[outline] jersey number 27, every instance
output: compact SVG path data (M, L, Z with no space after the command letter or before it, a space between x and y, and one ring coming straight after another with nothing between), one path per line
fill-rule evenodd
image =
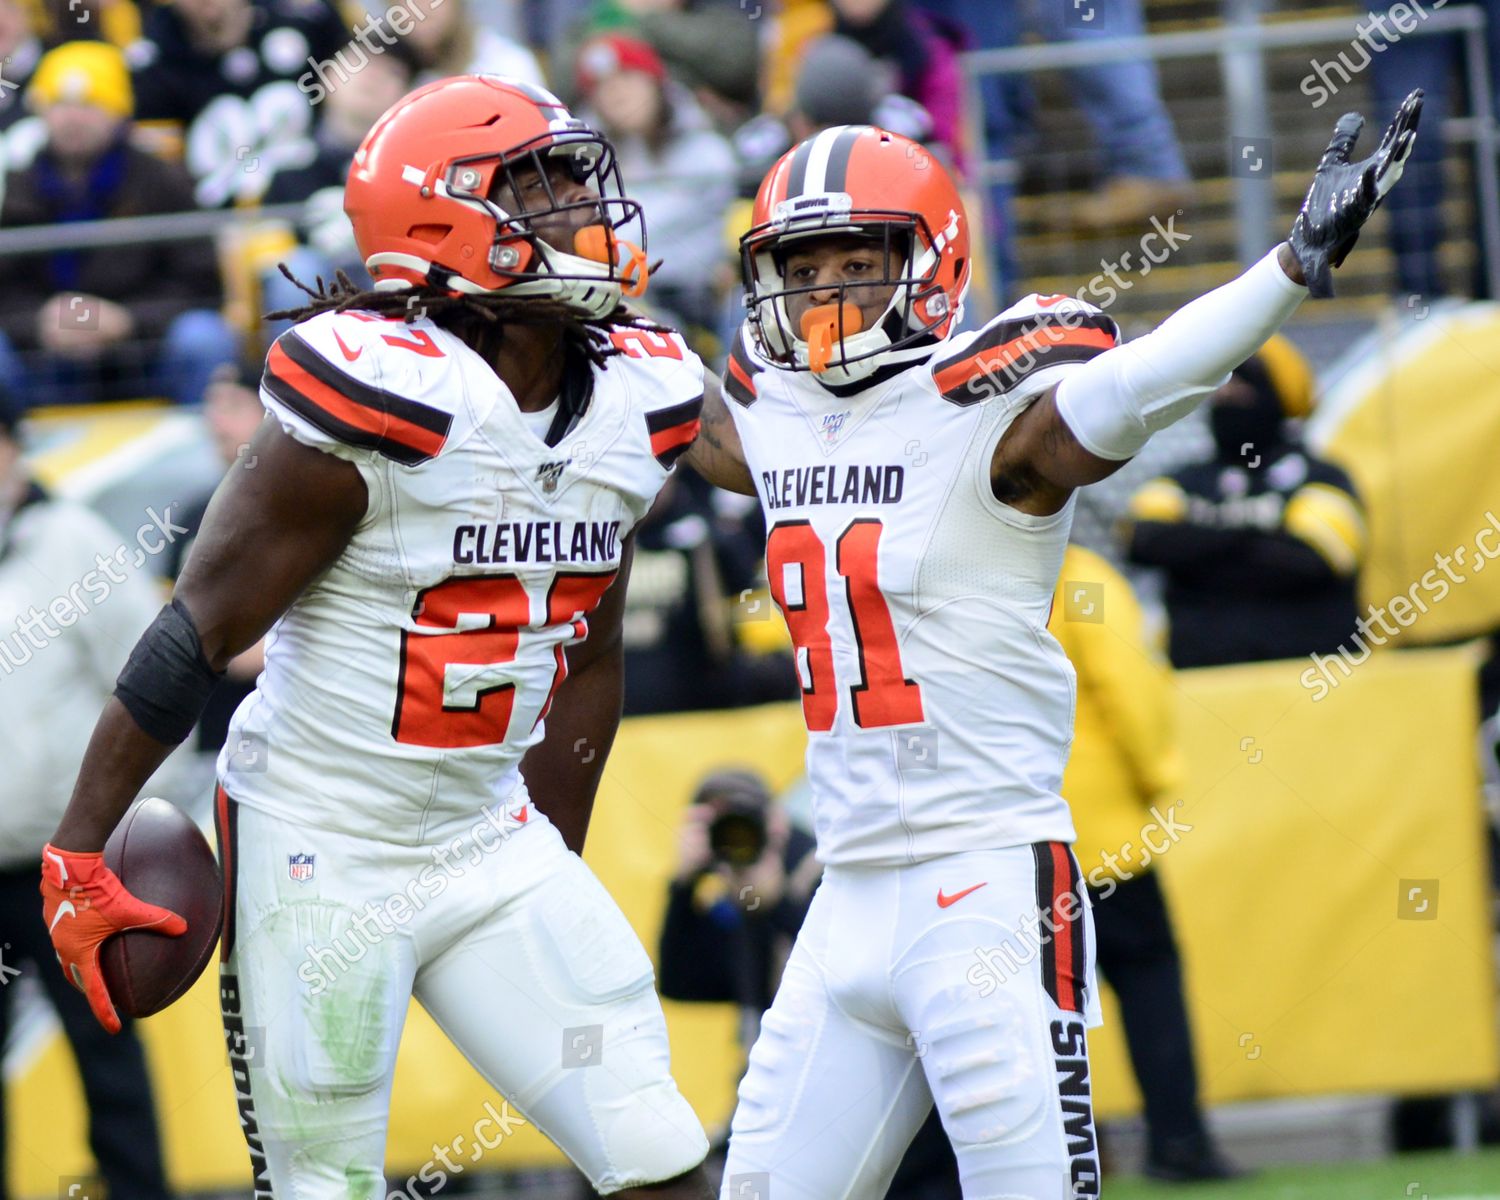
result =
M432 747L457 748L497 744L506 740L516 697L515 683L503 682L479 689L472 700L462 704L445 703L445 682L449 668L494 666L514 661L531 626L532 601L524 582L513 574L452 577L420 593L413 608L416 625L432 632L402 632L399 685L392 732L398 742ZM599 573L559 572L552 580L544 599L547 626L573 623L572 640L582 640L587 634L587 618L617 575L615 571ZM568 670L562 642L554 645L553 679L537 721L543 718Z
M851 522L838 537L834 545L836 570L844 580L860 667L860 682L849 687L855 724L865 729L920 723L924 720L921 688L905 676L893 622L878 580L878 546L884 525L876 518L859 518ZM808 520L794 520L776 524L768 533L766 559L771 594L783 613L792 642L805 663L802 703L807 729L823 733L833 728L839 701L829 627L831 612L826 586L826 549ZM796 594L788 595L788 579L801 582Z

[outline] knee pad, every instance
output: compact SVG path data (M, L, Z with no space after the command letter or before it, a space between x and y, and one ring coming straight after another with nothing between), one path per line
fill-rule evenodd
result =
M708 1142L698 1118L669 1075L625 1097L622 1104L595 1107L607 1166L600 1174L590 1173L594 1188L604 1196L628 1188L671 1180L687 1173L702 1163L708 1152Z
M410 974L402 969L402 935L394 934L377 939L362 937L354 926L355 910L336 903L313 901L272 908L249 933L241 929L235 954L248 1029L260 1038L265 1076L275 1095L314 1112L334 1101L381 1095L388 1088L399 1034L410 998ZM323 956L319 970L307 971L316 950Z
M1055 1086L1045 1052L1046 1024L1030 990L1041 990L1039 981L1011 979L984 998L963 976L972 960L955 956L923 963L920 969L898 971L897 983L902 1013L912 1031L911 1039L949 1136L956 1143L980 1144L1015 1141L1029 1136L1045 1121Z
M530 902L531 925L527 942L534 962L543 968L542 982L560 1004L572 1007L611 1002L654 987L654 968L639 939L618 906L597 878L576 855L569 854L551 876L539 884Z

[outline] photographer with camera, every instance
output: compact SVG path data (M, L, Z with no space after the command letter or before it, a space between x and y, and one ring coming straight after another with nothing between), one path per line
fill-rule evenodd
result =
M758 1037L761 1017L770 1004L789 953L821 877L813 835L795 825L758 773L740 767L713 771L700 782L680 828L678 864L671 882L660 944L658 985L663 998L691 1002L732 1002L740 1007L740 1041L748 1049ZM912 1143L886 1195L886 1200L958 1200L960 1189L953 1152L934 1109Z
M822 871L812 854L814 839L808 832L794 827L758 773L745 769L722 769L700 781L679 833L678 865L670 886L660 951L660 991L666 998L688 1001L737 1003L745 1016L741 1033L746 1047L755 1040L761 1013L768 1007L790 946L801 924Z

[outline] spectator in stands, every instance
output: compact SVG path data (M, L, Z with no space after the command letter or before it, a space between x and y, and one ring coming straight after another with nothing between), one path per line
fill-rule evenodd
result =
M751 769L719 769L701 781L680 827L678 861L671 881L659 947L659 987L663 996L677 1001L735 1003L741 1012L741 1044L752 1046L821 876L812 835L792 823L783 805L774 801L764 780ZM886 1200L959 1200L961 1194L956 1161L935 1110L917 1133L886 1195Z
M720 256L722 219L734 196L736 165L731 145L717 133L689 90L669 78L662 60L648 42L621 34L608 34L592 40L581 49L577 62L578 88L585 102L584 117L601 126L614 144L629 195L641 203L649 235L650 258L661 265L652 271L648 303L664 310L669 324L712 327L716 320L717 300L711 268Z
M1443 204L1446 191L1443 166L1447 145L1440 132L1455 112L1455 99L1463 76L1464 48L1461 34L1405 37L1389 36L1402 28L1398 22L1378 26L1388 34L1384 39L1374 34L1374 17L1362 23L1372 36L1358 40L1320 70L1315 64L1316 85L1302 88L1315 101L1332 99L1336 90L1369 64L1376 104L1385 103L1402 88L1420 87L1425 91L1423 115L1433 133L1419 140L1407 162L1401 188L1388 199L1389 240L1396 259L1397 289L1408 296L1437 297L1448 292L1438 254L1446 235ZM1485 10L1488 70L1492 88L1500 75L1500 0L1462 0ZM1471 258L1473 274L1460 285L1479 297L1491 299L1480 253ZM1492 118L1500 122L1500 91L1491 90ZM1411 21L1411 7L1403 4L1405 21ZM1387 6L1374 5L1371 13Z
M90 1114L89 1143L112 1200L164 1200L168 1195L143 1048L129 1019L119 1035L111 1037L93 1017L86 999L58 972L46 929L36 917L37 858L65 809L90 730L89 716L110 698L118 670L161 604L149 574L132 568L115 532L89 509L53 498L29 477L22 458L15 398L0 393L0 754L6 766L0 789L0 946L7 970L35 980L48 998L73 1049ZM0 992L0 1048L5 1045L19 988L9 974ZM5 1197L5 1106L0 1103L0 1198Z
M1084 229L1105 230L1138 224L1153 214L1168 215L1191 196L1188 173L1170 116L1161 98L1159 76L1152 60L1141 58L1071 68L1066 74L1095 138L1102 181L1095 194L1074 208L1070 216ZM991 0L916 0L922 7L963 27L981 49L995 49L1019 46L1029 11L1036 31L1046 43L1142 36L1146 31L1142 0L1110 0L1106 3L1081 5L1074 0L1039 0L1027 10L1021 4ZM997 162L1018 161L1035 104L1028 82L1023 77L989 75L981 81L987 156ZM991 187L992 223L988 229L1002 295L1014 290L1019 276L1008 240L1012 237L1014 183L1001 183Z
M0 379L29 405L164 394L180 402L196 402L215 366L236 357L236 338L218 312L222 290L211 240L204 238L13 255L0 260ZM7 175L0 228L179 212L193 209L191 185L181 171L130 144L131 81L120 50L103 42L74 42L50 51L36 69L27 96L44 118L48 138L30 167Z
M715 511L715 492L691 471L678 471L667 481L648 515L637 528L635 556L623 625L625 656L625 711L628 715L735 707L791 698L798 693L790 658L784 653L752 654L737 643L732 607L736 598L753 590L763 543L762 530Z
M542 71L535 56L529 48L474 20L466 9L466 0L392 0L391 8L403 7L414 20L406 39L419 64L417 86L448 75L478 73L502 75L537 86L546 86Z
M28 11L19 0L0 0L0 135L27 114L22 99L24 90L43 53L43 42L31 25ZM5 159L0 156L0 170L4 167Z
M831 0L835 16L833 32L861 44L875 59L894 69L891 89L921 104L931 120L931 139L947 149L956 166L963 167L963 79L958 64L958 53L966 47L966 35L960 25L941 20L903 0Z
M409 38L393 36L380 54L370 56L366 66L342 80L330 77L322 120L314 134L317 155L306 166L278 172L264 198L266 205L304 202L306 207L298 230L300 244L283 258L289 271L300 281L312 285L320 277L329 282L340 269L362 285L368 285L369 278L354 242L353 228L343 208L344 187L355 151L378 117L415 86L420 64ZM301 308L306 299L304 292L273 266L261 278L261 310L267 312ZM268 341L291 324L284 320L267 325ZM457 0L445 0L441 12ZM374 28L385 28L384 22L376 21Z
M1208 405L1215 456L1148 483L1129 502L1125 531L1127 554L1135 563L1161 568L1165 576L1164 599L1171 627L1169 656L1178 668L1332 653L1355 632L1357 575L1366 547L1363 513L1352 483L1342 469L1309 453L1288 421L1311 411L1314 381L1306 359L1280 334L1236 370Z
M123 48L140 36L140 11L135 0L29 0L36 15L36 30L49 48L73 40L102 40Z
M137 120L172 123L183 135L183 161L195 181L197 203L205 208L259 200L279 170L306 165L315 155L312 133L328 80L346 77L363 68L368 54L348 48L349 31L329 0L172 0L147 9L142 39L128 50L137 93Z
M1127 581L1104 558L1076 545L1067 547L1049 624L1077 673L1075 735L1062 786L1079 836L1074 847L1093 907L1097 966L1118 997L1129 1055L1144 1102L1147 1131L1146 1175L1167 1182L1224 1179L1240 1174L1215 1147L1199 1108L1196 1071L1180 961L1166 900L1153 866L1173 840L1161 832L1182 782L1183 766L1176 740L1171 671L1146 639L1142 611Z
M838 125L873 124L917 141L928 142L934 133L931 117L919 103L892 90L895 78L862 44L844 36L827 34L806 42L798 62L791 104L782 117L768 111L747 122L733 133L733 146L738 163L737 192L742 198L752 199L771 166L788 149L820 131ZM748 212L734 239L748 227Z
M660 56L672 78L687 86L720 130L732 130L758 110L758 25L746 8L717 0L596 0L569 31L555 58L554 81L558 88L574 89L577 82L577 53L586 42L601 34L620 33L648 42ZM576 91L562 98L577 100Z

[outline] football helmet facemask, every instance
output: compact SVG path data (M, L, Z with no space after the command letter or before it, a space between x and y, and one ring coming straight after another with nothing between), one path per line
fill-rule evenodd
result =
M856 384L887 364L921 360L958 325L970 277L969 229L964 207L950 174L920 143L872 126L841 126L822 131L785 153L765 178L756 197L752 226L740 243L749 325L763 356L782 369L813 372L826 385ZM790 285L785 274L787 256L798 241L838 235L868 237L877 245L885 263L884 276L840 284L832 301L816 306L794 325L786 304L791 296L829 290L829 284ZM866 328L850 294L891 287L890 299L880 316Z
M405 96L376 122L355 154L345 192L345 210L353 224L356 243L378 291L430 286L455 294L481 295L498 292L558 299L586 317L599 318L614 310L623 296L639 295L646 286L645 231L639 204L625 196L612 144L542 88L496 76L468 75L438 80Z

